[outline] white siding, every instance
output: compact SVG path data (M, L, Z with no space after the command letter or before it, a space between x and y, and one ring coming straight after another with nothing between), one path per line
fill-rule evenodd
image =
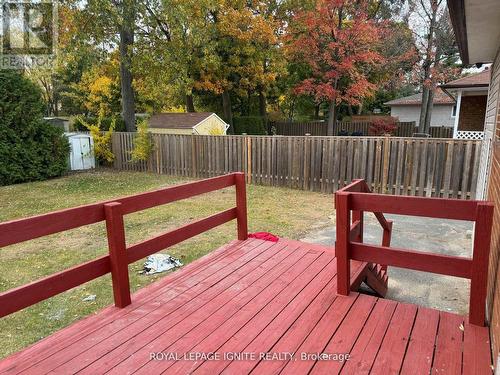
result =
M453 127L454 123L454 117L451 117L453 105L435 105L433 108L431 120L431 126L446 126ZM396 106L391 106L391 116L396 117L402 122L406 122L415 121L418 126L420 115L420 105L411 105L406 106L402 105Z

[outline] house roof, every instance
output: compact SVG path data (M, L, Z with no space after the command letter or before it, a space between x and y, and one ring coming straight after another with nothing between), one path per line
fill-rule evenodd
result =
M384 103L384 104L389 106L408 105L420 105L422 101L422 93L416 94L400 98ZM448 95L441 90L437 89L434 96L433 105L451 105L456 102Z
M484 87L488 87L490 80L490 74L491 74L489 69L488 69L481 72L469 75L470 76L463 77L440 86L441 87L446 89L451 88L461 88Z
M193 113L161 113L152 115L149 120L149 124L150 128L178 129L190 129L194 127L206 119L215 114L211 112L195 112Z
M500 37L500 9L498 0L447 0L450 16L452 23L462 62L466 65L477 63L483 63L492 62L498 49Z

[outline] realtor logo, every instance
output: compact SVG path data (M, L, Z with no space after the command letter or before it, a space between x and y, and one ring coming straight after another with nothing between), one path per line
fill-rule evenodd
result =
M39 0L41 1L1 1L1 35L0 68L5 68L22 69L32 67L51 67L54 58L57 41L57 1Z

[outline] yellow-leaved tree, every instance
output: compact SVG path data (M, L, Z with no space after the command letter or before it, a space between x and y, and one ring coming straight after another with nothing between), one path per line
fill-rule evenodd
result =
M104 116L104 111L101 110L98 118L96 123L94 124L85 121L83 117L79 116L77 120L89 130L90 134L93 138L94 144L94 151L96 159L101 163L112 163L115 157L112 151L111 146L112 135L114 131L116 124L115 118L113 118L109 127L108 131L103 131L101 124L102 119Z
M148 130L148 123L146 119L141 119L137 125L137 133L134 139L134 148L131 153L132 160L136 162L141 161L147 161L149 158L153 150L153 143L151 137L151 135Z

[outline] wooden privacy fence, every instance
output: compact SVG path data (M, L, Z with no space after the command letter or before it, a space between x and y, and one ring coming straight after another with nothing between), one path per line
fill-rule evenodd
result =
M315 136L327 136L327 123L323 121L313 121L311 122L276 122L270 125L276 129L276 134L280 135L295 136L300 136L308 134ZM371 122L337 122L337 125L334 130L334 135L342 134L346 132L350 135L354 133L357 133L364 136L368 136ZM397 122L398 127L394 135L398 137L412 137L414 133L418 133L418 128L414 122ZM431 127L429 132L432 138L452 138L453 134L453 129L450 127L446 127Z
M112 146L115 156L114 167L121 170L146 171L199 178L215 176L237 171L245 172L247 182L272 186L281 186L328 193L332 193L357 178L363 178L374 192L404 195L468 199L475 196L481 141L437 139L383 137L311 137L255 136L216 136L151 134L155 149L147 162L132 162L131 155L135 133L113 133Z

